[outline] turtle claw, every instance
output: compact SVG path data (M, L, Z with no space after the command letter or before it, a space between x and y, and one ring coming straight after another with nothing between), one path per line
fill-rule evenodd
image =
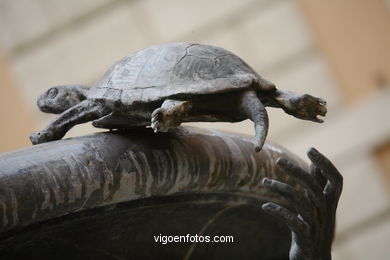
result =
M323 98L318 98L319 104L323 106L326 106L327 104L326 100L322 99Z
M152 130L153 128L154 133L161 132L165 132L164 129L161 128L161 124L158 122L153 122L151 125Z
M326 109L327 103L324 99L320 98L318 98L317 113L317 114L321 116L325 116L327 112L327 107Z
M314 111L315 115L313 115L313 117L312 121L320 123L322 123L325 121L322 119L318 118L318 116L326 116L327 110L326 105L326 101L320 98L318 98L318 103L316 107L316 111Z
M155 132L168 132L171 128L181 125L182 119L186 112L184 112L191 107L191 103L187 101L166 100L161 107L154 110L151 116L151 126Z
M327 110L326 106L326 102L324 99L315 97L308 95L303 95L302 102L305 106L301 108L302 117L300 118L313 121L318 123L322 123L325 121L317 116L326 116Z
M307 120L313 121L315 122L322 123L325 121L322 119L318 118L318 116L326 116L327 110L326 106L327 102L324 99L311 96L312 95L305 94L300 97L295 110L296 112L295 116L302 119Z
M173 122L173 114L168 112L170 111L164 108L158 108L152 113L151 122L151 127L154 131L155 133L160 132L168 132L169 129L175 126L176 126Z

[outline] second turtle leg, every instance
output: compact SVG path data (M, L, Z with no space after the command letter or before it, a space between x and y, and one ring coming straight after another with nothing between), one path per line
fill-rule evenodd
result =
M60 139L65 135L67 131L71 129L74 125L84 123L95 119L103 116L109 113L109 111L103 104L89 100L86 100L67 110L62 113L55 119L51 122L49 124L46 128L41 131L34 133L30 136L30 139L33 144L37 144Z
M183 120L188 114L192 108L192 101L182 101L166 99L160 108L153 111L151 118L151 126L155 132L167 132L170 128L178 126L183 122Z
M274 100L278 103L270 106L278 106L282 108L285 112L296 117L300 119L308 120L321 123L324 121L316 116L325 116L327 111L326 106L326 101L321 98L315 97L308 94L303 94L303 95L289 91L276 90L274 94Z

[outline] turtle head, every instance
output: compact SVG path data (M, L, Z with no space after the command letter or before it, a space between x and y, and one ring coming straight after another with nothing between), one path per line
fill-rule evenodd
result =
M40 110L47 113L52 113L56 114L61 113L71 107L79 103L86 98L87 92L88 94L89 87L78 85L67 85L65 86L56 86L49 89L38 97L37 104Z

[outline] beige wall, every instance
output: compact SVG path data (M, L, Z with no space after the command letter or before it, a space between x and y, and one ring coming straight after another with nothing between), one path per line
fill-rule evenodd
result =
M310 146L316 147L330 158L345 176L345 188L340 203L336 241L334 247L334 259L388 259L390 252L387 243L390 239L390 206L389 187L384 180L389 159L385 148L381 148L389 141L390 121L385 113L390 110L390 92L387 87L389 76L389 10L383 1L375 0L366 1L274 0L116 0L56 1L2 0L0 4L0 44L9 61L1 66L10 71L16 84L7 82L5 87L1 86L1 102L12 96L20 102L12 103L10 122L18 121L26 125L0 135L0 147L3 151L21 145L20 140L25 140L32 127L36 130L45 126L54 117L39 112L35 104L37 96L52 85L72 83L93 84L109 66L122 57L146 46L169 41L193 41L221 46L236 53L251 65L261 74L275 83L279 88L324 97L328 102L329 110L325 124L316 124L295 119L276 109L270 109L270 139L282 144L302 157ZM253 135L253 126L249 121L233 124L196 124ZM97 130L86 124L74 128L67 136L86 134Z
M390 191L390 141L388 141L385 143L380 144L374 152L374 155L376 159L378 164L380 165L381 171L383 174L383 178L387 185L389 193Z
M390 42L390 21L389 8L385 1L381 0L342 0L344 1L332 0L325 1L319 0L299 0L300 5L304 11L313 33L316 43L321 49L325 55L335 75L340 83L340 87L347 101L353 101L357 99L363 99L372 92L389 84L390 76L390 54L389 50Z

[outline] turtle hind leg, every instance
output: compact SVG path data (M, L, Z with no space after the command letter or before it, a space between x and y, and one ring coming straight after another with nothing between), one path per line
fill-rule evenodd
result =
M75 125L87 122L106 115L111 112L108 108L101 103L93 100L85 100L70 108L62 113L55 119L43 130L32 134L30 137L32 144L37 144L60 139Z
M155 132L167 132L170 128L175 127L180 125L187 116L192 108L192 101L181 101L168 99L163 102L160 108L153 111L151 118L151 126Z
M296 117L300 119L313 121L316 122L321 123L324 121L321 119L317 116L325 116L327 112L326 106L326 102L323 98L314 97L308 94L303 94L303 95L288 91L277 90L274 94L274 99L283 110L287 113Z

